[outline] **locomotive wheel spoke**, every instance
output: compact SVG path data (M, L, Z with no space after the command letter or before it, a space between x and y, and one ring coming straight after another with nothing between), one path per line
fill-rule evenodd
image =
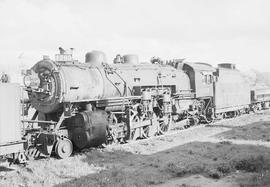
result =
M132 118L130 120L130 126L132 130L131 129L130 140L135 140L139 138L141 133L140 134L140 129L138 128L133 128L132 123L136 123L141 121L140 120L138 116L136 115L132 115ZM133 114L135 114L134 112Z
M143 138L148 138L149 136L149 134L150 126L146 126L144 127L143 128Z
M107 132L107 144L116 143L117 143L118 138L117 133L117 132L114 127L109 127L109 130Z
M140 138L141 136L141 131L140 133L141 129L139 128L137 128L133 130L131 140L136 140Z
M109 141L108 140L109 145L111 143L118 143L120 140L119 136L119 132L118 132L119 130L118 125L119 127L117 117L116 118L115 114L110 114L109 120L110 122L109 128L107 132L108 139Z
M148 138L149 137L149 133L151 124L148 125L143 127L142 128L142 138ZM147 120L147 115L148 114L144 113L141 118L141 121L143 121Z
M148 132L149 137L152 137L158 134L159 132L158 133L159 129L158 131L159 127L159 122L157 117L154 113L153 116L151 120L151 125L149 127L149 134Z
M169 114L162 117L164 118L160 121L159 126L159 133L161 134L165 134L169 129L172 121L171 114Z
M131 130L130 137L129 139L131 140L135 140L149 137L149 128L151 124L149 123L150 124L143 126L139 126L138 128L138 123L142 123L148 120L150 121L147 116L147 113L143 113L141 116L139 112L138 113L136 108L134 109L130 109L129 112L129 126Z

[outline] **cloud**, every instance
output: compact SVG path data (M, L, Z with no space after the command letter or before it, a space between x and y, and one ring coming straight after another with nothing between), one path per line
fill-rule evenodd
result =
M50 0L46 1L38 0L0 0L0 68L10 70L22 63L30 66L41 58L44 53L53 56L59 46L67 47L74 47L76 56L80 61L84 61L84 54L88 51L95 49L103 50L111 61L116 54L137 53L142 61L147 61L153 56L160 56L164 58L186 58L192 61L202 61L216 64L223 61L236 63L241 68L256 68L265 72L270 56L269 50L270 46L270 26L269 22L270 16L268 9L270 2L266 0L240 0L236 1L230 0L225 1L207 0L202 1L196 0L150 0L146 1L140 0L95 0L91 1L83 0L78 1L66 0ZM22 54L21 58L17 58Z

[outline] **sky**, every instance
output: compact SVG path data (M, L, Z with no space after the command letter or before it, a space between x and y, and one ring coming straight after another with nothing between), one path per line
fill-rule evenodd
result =
M53 59L60 46L64 48L75 48L74 55L76 59L83 62L85 53L94 50L102 50L107 56L107 60L110 64L116 54L138 54L140 61L149 61L151 57L156 56L166 59L184 58L188 61L205 62L215 65L224 62L235 63L240 70L254 69L260 71L270 71L270 0L264 0L76 0L0 0L0 71L17 72L22 68L29 67L41 59L43 55L48 55Z

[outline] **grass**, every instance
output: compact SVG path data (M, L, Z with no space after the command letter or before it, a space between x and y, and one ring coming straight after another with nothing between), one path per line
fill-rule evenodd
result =
M252 123L248 125L239 127L232 127L231 125L232 130L222 133L216 136L228 139L233 139L252 140L260 140L269 142L270 140L270 133L269 135L270 129L270 122L268 121L259 121L261 122Z
M266 157L262 155L258 155L260 156L252 157L251 157L240 159L239 160L235 162L234 167L235 165L235 169L240 170L247 172L256 172L261 173L270 169L270 162L269 157Z
M253 173L246 173L242 176L237 179L238 183L240 187L269 187L270 181L270 173L268 172L267 172L263 174Z
M264 147L244 145L234 145L227 142L218 143L220 144L195 142L187 144L165 151L151 155L136 155L125 152L98 152L94 151L87 153L87 157L84 161L89 163L106 166L107 169L97 174L90 175L63 184L62 186L85 186L86 184L92 186L146 186L160 184L177 177L183 177L195 174L198 174L215 179L221 178L237 171L252 173L253 175L243 181L253 181L253 184L270 184L270 181L264 176L269 176L268 172L270 169L270 159L269 161L270 150ZM242 180L238 183L245 185Z

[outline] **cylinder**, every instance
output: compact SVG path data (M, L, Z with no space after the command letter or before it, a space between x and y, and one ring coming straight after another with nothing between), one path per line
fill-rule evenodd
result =
M71 123L69 123L69 131L71 135L72 133L72 138L71 138L77 148L81 149L98 146L106 142L106 130L108 125L107 116L105 112L103 111L94 111L96 112L89 111L85 111L78 114L74 117L73 118Z

